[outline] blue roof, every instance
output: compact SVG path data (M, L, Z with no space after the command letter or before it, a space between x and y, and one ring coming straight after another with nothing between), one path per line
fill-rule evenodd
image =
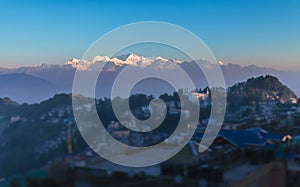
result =
M250 128L252 129L247 129L247 131L251 131L255 133L257 133L265 138L269 140L282 141L283 137L287 134L277 134L268 132L265 130L261 128Z
M271 142L281 142L284 135L282 134L278 134L270 133L261 128L250 128L252 129L240 130L221 130L218 135L218 137L224 138L226 140L236 146L240 148L244 148L249 146L260 147L267 149L276 149L278 146L274 143ZM202 136L203 135L197 134L193 139L197 141L201 140Z
M266 141L263 137L259 136L255 133L251 131L242 130L238 131L230 130L221 130L221 131L218 136L223 138L230 142L231 143L241 148L243 148L248 145L258 146L262 146L264 145Z

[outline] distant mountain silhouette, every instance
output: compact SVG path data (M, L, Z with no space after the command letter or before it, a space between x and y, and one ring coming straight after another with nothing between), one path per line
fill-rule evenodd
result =
M23 73L15 73L13 74L8 74L0 75L0 96L3 97L8 97L20 103L24 102L28 102L31 103L39 101L44 100L52 96L57 92L59 92L59 90L57 86L43 79L35 77L34 76Z
M0 106L17 106L20 105L16 102L7 97L3 98L0 98Z

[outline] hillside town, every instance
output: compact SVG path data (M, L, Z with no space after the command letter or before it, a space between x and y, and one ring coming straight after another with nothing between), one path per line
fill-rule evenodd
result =
M126 186L151 186L159 184L166 186L246 186L267 183L298 186L300 182L297 177L300 171L300 102L289 89L281 93L271 90L262 90L263 97L253 99L251 94L245 95L239 107L231 107L231 102L238 102L239 99L231 100L235 92L228 93L228 106L222 128L211 146L203 153L198 152L200 143L209 120L211 105L209 88L195 91L192 95L199 100L201 112L195 133L184 149L169 160L161 164L145 168L132 168L115 165L98 156L85 142L81 136L72 112L71 95L59 94L48 100L36 105L19 105L7 99L2 99L0 109L1 138L0 153L1 160L0 162L0 187L15 186L98 186L104 184L111 186L120 186L126 182ZM179 133L172 139L168 138L180 115L189 116L189 111L182 111L178 97L175 92L172 96L167 94L161 96L167 107L165 127L145 135L129 130L118 121L113 114L109 99L100 99L95 101L99 113L105 122L106 130L117 140L127 145L148 146L163 142L166 147L175 146L183 139L187 137L188 131ZM131 108L133 115L141 119L148 119L152 109L147 106L154 96L140 95L131 96L135 103L135 108ZM255 94L262 91L251 86L250 79L239 87L230 87L228 92L232 90L255 89ZM109 151L113 145L108 141L98 136L99 149ZM89 104L84 106L87 123L91 129L96 125L93 121L89 121L88 111L93 110ZM284 86L274 77L267 76L255 79L261 83L271 80L278 81L272 85ZM128 154L134 154L133 150L127 149ZM11 146L15 146L14 151L8 151ZM145 154L145 159L152 156ZM17 143L24 147L16 147ZM30 135L35 131L35 137ZM9 160L12 155L14 160ZM189 128L188 123L185 128Z

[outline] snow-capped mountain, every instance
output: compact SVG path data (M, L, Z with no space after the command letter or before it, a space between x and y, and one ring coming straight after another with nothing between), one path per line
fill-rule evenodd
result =
M166 72L171 71L178 66L182 68L191 78L196 86L202 88L207 86L206 79L202 72L194 62L186 62L181 60L162 58L164 57L145 57L134 54L127 54L111 58L107 56L96 56L90 60L73 58L61 65L52 65L46 64L30 67L23 67L10 69L4 68L0 68L0 75L11 75L9 81L6 81L7 77L0 76L0 90L6 90L1 92L0 93L0 97L9 97L21 103L24 102L38 102L51 96L55 93L70 93L72 89L73 78L76 70L81 71L88 71L99 63L104 63L105 65L101 74L101 81L97 81L103 86L96 90L96 95L99 97L109 96L112 83L119 73L127 66L131 66L138 69L141 68L150 68L154 70ZM299 72L280 71L275 69L258 67L254 65L244 67L239 65L217 61L223 73L227 87L231 86L236 83L244 81L250 78L268 74L276 76L285 84L289 87L298 95L300 95L300 88L297 81L299 78ZM146 80L135 89L140 90L144 90L145 93L155 93L172 90L172 87L164 82L156 80ZM213 65L210 62L203 60L198 61L209 67ZM48 86L41 88L42 84L30 83L33 82L39 82L44 81L43 84ZM27 75L30 76L30 79L20 79L20 73L23 77ZM32 97L32 93L40 93L41 97ZM40 89L48 90L42 93ZM18 87L24 88L21 91ZM18 78L12 78L18 75ZM30 85L37 85L35 86L28 86Z
M165 65L169 65L179 64L184 62L180 60L170 59L163 58L159 56L157 57L147 57L139 56L135 54L125 54L117 57L110 58L107 56L96 56L91 60L90 61L83 59L79 59L73 58L65 63L64 65L73 67L74 68L81 71L88 70L95 64L98 63L111 63L114 65L118 66L131 65L131 66L144 68L153 65L160 66Z

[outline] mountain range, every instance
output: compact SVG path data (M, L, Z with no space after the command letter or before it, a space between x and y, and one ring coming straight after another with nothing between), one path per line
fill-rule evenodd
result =
M168 59L160 57L153 57L149 58L132 54L127 54L112 58L105 56L97 56L90 60L82 60L74 58L61 65L53 65L45 64L29 67L9 68L0 68L0 97L8 97L20 103L26 102L29 103L36 103L51 97L57 93L69 93L71 92L75 71L88 71L98 63L105 63L104 69L101 73L101 80L98 81L96 92L96 97L106 97L110 95L111 86L119 73L127 66L131 66L135 68L151 68L158 71L172 71L176 65L180 66L191 78L196 86L203 88L207 86L207 82L205 76L195 63L172 59ZM227 87L246 80L249 78L264 75L273 75L279 78L285 84L289 87L298 95L300 95L300 88L297 79L299 76L299 72L283 71L270 68L260 67L253 65L244 67L239 65L228 63L227 65L219 60L219 64L223 73ZM156 79L148 79L143 81L134 88L133 92L141 92L153 94L160 94L166 92L174 91L170 85L163 81ZM213 65L205 60L200 61L206 66ZM158 84L163 85L158 87Z

